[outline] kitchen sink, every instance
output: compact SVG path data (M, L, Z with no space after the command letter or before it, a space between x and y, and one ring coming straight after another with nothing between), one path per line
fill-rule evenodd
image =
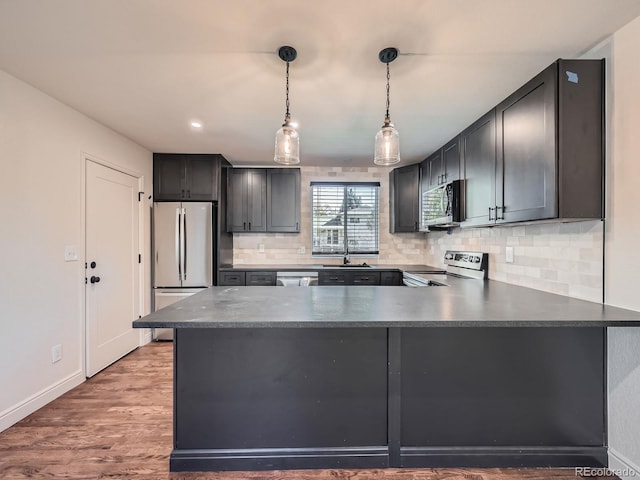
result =
M323 265L323 267L328 268L326 267L333 268L372 268L372 266L367 264L366 262L361 264L348 263L350 264L327 265Z

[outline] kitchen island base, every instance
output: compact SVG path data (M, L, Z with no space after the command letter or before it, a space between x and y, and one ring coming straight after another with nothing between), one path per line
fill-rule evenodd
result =
M319 468L452 467L600 467L607 465L605 417L605 327L416 327L306 328L177 328L174 343L174 447L170 461L171 471L260 470Z

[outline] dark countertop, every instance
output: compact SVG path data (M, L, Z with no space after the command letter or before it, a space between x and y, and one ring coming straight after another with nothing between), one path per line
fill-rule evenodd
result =
M306 265L300 264L284 264L280 265L268 264L238 265L224 265L219 268L220 271L312 271L336 269L343 270L361 270L390 271L425 272L440 272L444 270L442 267L437 267L426 265L388 265L384 264L378 265L371 265L368 267L363 267L355 266L343 267L337 262L334 264L310 264ZM352 259L352 265L357 265L366 262L366 259Z
M441 276L448 287L335 286L301 287L212 287L133 322L135 328L216 328L335 327L525 327L547 327L640 326L640 313L495 281L484 281Z

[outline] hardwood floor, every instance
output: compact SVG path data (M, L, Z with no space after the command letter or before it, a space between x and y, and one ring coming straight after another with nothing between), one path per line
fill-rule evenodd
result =
M573 469L428 469L326 470L255 472L169 473L168 460L172 443L172 343L153 343L135 351L81 385L0 434L0 479L96 479L101 478L147 480L351 480L568 480L577 478ZM588 477L592 479L614 477Z

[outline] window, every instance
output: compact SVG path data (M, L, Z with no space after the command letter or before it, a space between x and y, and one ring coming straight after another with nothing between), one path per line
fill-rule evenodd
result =
M312 182L312 253L317 255L328 254L378 254L379 226L379 207L378 203L379 183L334 183Z

